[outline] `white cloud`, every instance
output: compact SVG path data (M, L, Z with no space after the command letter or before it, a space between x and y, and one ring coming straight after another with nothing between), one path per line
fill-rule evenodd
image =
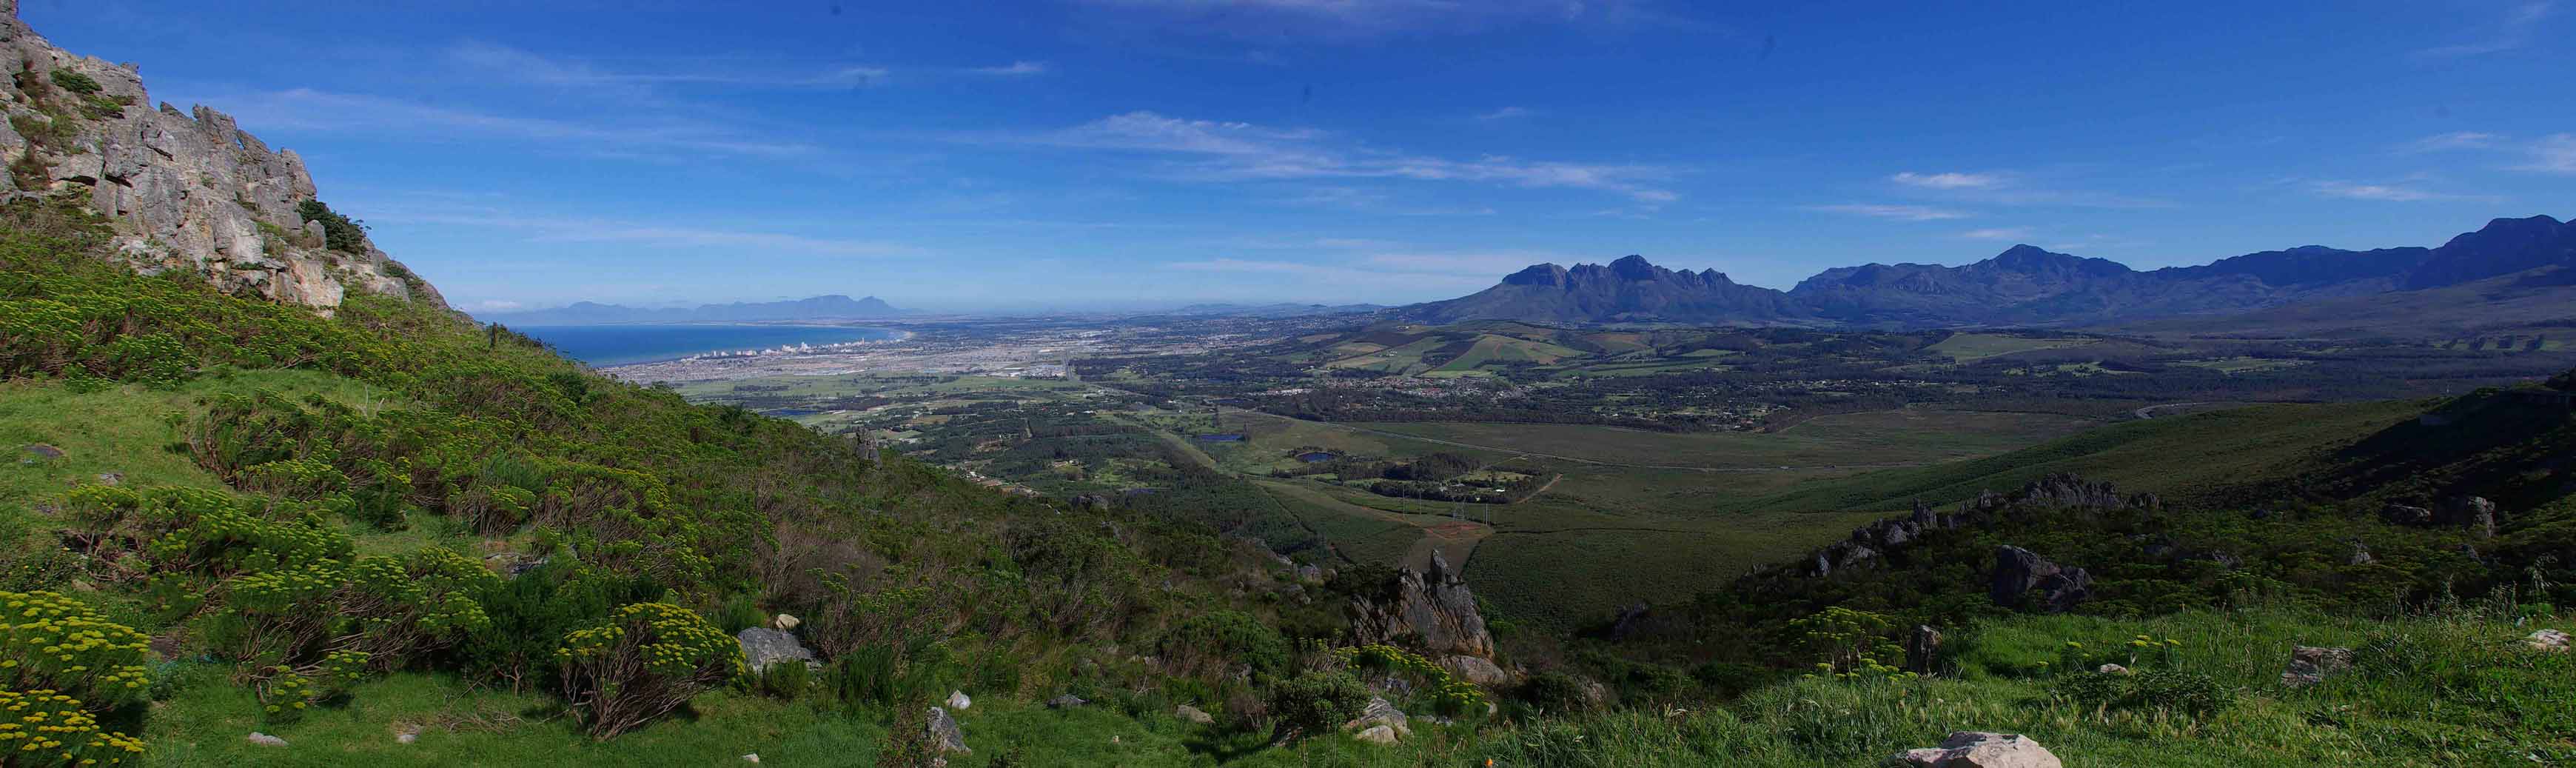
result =
M2458 131L2426 137L2407 144L2403 149L2414 152L2426 152L2474 149L2494 149L2505 139L2497 134L2469 131Z
M473 305L475 309L486 311L508 311L520 309L525 306L520 302L503 300L484 300L477 302Z
M1971 214L1959 211L1925 206L1876 204L1838 204L1832 205L1810 206L1809 210L1849 214L1907 221L1929 221L1968 218Z
M2540 139L2527 149L2532 161L2527 164L2515 167L2520 170L2576 174L2576 133L2559 133Z
M2317 194L2328 197L2362 200L2408 202L2453 199L2458 196L2432 192L2416 188L2391 184L2377 184L2336 181L2314 181L2310 188Z
M2018 227L2007 228L1982 228L1959 233L1960 237L1972 239L1997 240L2008 240L2027 239L2032 233L2031 229Z
M2503 16L2486 26L2479 38L2468 42L2421 49L2415 52L2417 56L2429 58L2453 58L2488 54L2518 49L2528 44L2533 36L2534 27L2553 12L2555 3L2545 0L2537 0L2511 4Z
M1935 189L1984 189L1999 186L2004 182L1999 175L1949 172L1922 174L1908 171L1895 174L1890 180L1900 184Z
M1076 0L1078 4L1139 15L1168 31L1190 35L1215 35L1275 42L1284 38L1336 42L1369 40L1399 34L1464 34L1511 24L1572 24L1615 27L1694 28L1697 22L1659 11L1650 0Z
M1203 160L1181 168L1181 175L1192 179L1214 181L1368 178L1495 183L1526 188L1576 188L1617 193L1648 204L1678 200L1678 194L1646 184L1672 174L1658 166L1525 160L1498 154L1464 160L1386 151L1350 144L1336 145L1328 133L1311 129L1266 127L1247 123L1173 118L1146 110L1115 115L1028 139L1031 143L1079 148L1153 152L1196 156Z
M982 67L972 68L968 71L979 74L1006 76L1029 76L1046 74L1052 70L1045 62L1023 60L1004 66Z
M717 123L670 121L624 124L590 123L499 115L448 108L377 96L298 89L223 98L243 123L255 126L320 131L417 132L448 140L468 135L502 139L564 143L603 153L629 151L641 147L745 155L795 155L813 151L809 145L742 136L736 127Z
M1517 106L1506 106L1492 111L1476 115L1476 119L1488 121L1527 117L1534 114L1531 110Z

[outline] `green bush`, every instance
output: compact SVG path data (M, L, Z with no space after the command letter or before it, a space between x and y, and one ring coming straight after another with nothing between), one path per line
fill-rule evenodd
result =
M320 221L323 227L325 244L329 249L353 254L363 254L369 250L369 243L364 223L333 211L327 204L315 199L308 199L298 204L300 219L306 222Z
M1176 668L1192 674L1227 671L1232 665L1241 664L1260 676L1275 675L1287 668L1291 660L1291 645L1277 630L1240 611L1220 610L1197 615L1185 620L1165 634L1159 645L1159 653Z
M761 694L784 700L794 700L810 690L814 683L814 676L807 663L797 660L771 663L756 673L755 687Z
M1272 718L1276 738L1282 741L1330 733L1341 724L1359 716L1370 698L1369 689L1355 677L1343 672L1310 672L1280 681L1271 688L1265 704Z
M2127 673L2077 672L2059 676L2047 687L2052 696L2090 710L2159 712L2198 717L2214 714L2227 708L2235 700L2235 691L2221 685L2209 675L2163 668L2151 668Z
M111 709L142 700L150 683L145 666L148 638L129 627L109 621L80 601L52 592L0 592L0 669L0 688L26 692L43 691L71 696L100 709Z
M54 84L78 96L90 96L100 92L103 88L95 79L76 71L60 68L51 70L49 78Z
M604 740L667 714L700 693L716 688L746 673L739 643L693 611L667 603L639 603L621 607L601 624L567 634L557 654L562 665L562 691L593 737Z

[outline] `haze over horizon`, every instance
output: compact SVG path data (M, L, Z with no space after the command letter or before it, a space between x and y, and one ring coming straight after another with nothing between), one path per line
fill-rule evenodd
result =
M1824 268L1869 262L1970 263L2019 242L2149 269L2310 243L2352 248L2435 244L2496 217L2567 216L2576 186L2576 105L2545 95L2571 64L2569 9L2547 2L2265 6L2219 21L2198 10L2026 6L1943 10L1771 6L1710 11L1679 3L1083 0L976 9L882 9L824 2L744 12L674 4L539 10L473 1L312 13L274 2L224 9L169 2L27 0L21 14L65 47L140 65L162 102L210 105L307 160L327 202L375 226L374 239L475 312L598 302L660 307L848 293L928 310L1282 301L1401 303L1460 296L1530 263L1604 263L1625 254L1781 289Z

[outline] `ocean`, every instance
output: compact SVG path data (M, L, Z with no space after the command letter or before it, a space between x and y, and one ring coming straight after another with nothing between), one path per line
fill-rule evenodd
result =
M686 325L609 325L512 327L516 331L549 343L566 355L593 366L610 366L670 360L699 354L764 349L793 344L816 344L898 339L905 335L900 331L882 328L842 326L745 325L690 324Z

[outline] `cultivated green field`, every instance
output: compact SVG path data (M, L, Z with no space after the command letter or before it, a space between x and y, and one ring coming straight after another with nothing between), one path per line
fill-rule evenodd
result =
M1573 460L1644 466L1737 470L1790 468L1813 469L1918 463L1994 453L2077 432L2093 423L2090 419L2053 414L1910 410L1822 416L1780 433L1719 432L1671 433L1592 425L1464 423L1377 423L1354 425L1378 431L1466 445L1547 455Z

